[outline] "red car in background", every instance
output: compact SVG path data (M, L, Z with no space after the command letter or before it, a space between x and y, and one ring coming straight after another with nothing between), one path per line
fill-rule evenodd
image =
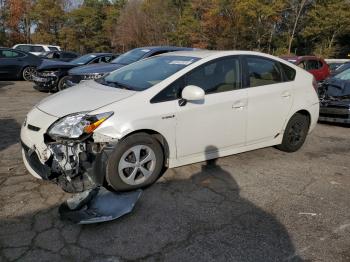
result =
M325 61L324 59L314 56L282 56L281 58L290 62L304 69L314 75L315 79L319 82L324 80L330 76L330 70L328 65Z

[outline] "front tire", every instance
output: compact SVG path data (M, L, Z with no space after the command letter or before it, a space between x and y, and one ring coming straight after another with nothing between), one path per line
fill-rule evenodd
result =
M57 91L61 91L67 89L68 87L66 83L66 81L69 77L70 76L66 76L62 77L59 81L57 85Z
M111 154L108 161L106 171L106 179L109 185L116 191L127 191L145 187L155 182L161 174L163 168L164 158L162 147L156 138L144 133L135 134L128 137L118 143L115 149Z
M299 113L295 113L291 118L288 123L284 132L282 143L276 147L282 151L289 152L294 152L300 149L304 143L307 135L308 133L310 122L310 118L307 116Z
M26 81L32 81L33 77L33 73L34 75L36 71L36 68L31 66L29 66L25 67L22 71L22 78Z

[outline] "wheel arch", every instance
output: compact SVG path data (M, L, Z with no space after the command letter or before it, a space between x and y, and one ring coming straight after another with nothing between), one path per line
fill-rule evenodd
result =
M170 154L170 148L168 143L165 137L160 133L154 130L150 129L138 129L140 130L135 130L123 136L120 140L123 140L132 135L141 133L145 133L157 139L157 141L161 144L163 152L164 152L164 162L165 166L168 166L168 161Z
M305 109L301 109L301 110L296 111L290 118L294 116L295 114L299 114L303 115L307 117L309 121L308 126L309 124L309 128L310 128L312 117L310 112L309 111Z

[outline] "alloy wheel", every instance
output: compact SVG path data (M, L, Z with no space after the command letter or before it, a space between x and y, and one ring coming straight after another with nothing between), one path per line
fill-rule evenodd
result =
M23 79L27 81L31 81L33 77L33 76L36 72L36 71L35 67L26 67L23 71Z
M119 175L123 182L129 185L137 185L142 183L146 181L152 174L155 168L156 164L156 156L153 150L149 147L145 145L137 145L132 147L125 152L120 159L118 167Z
M288 140L290 144L295 145L296 145L301 142L304 136L305 129L303 123L299 122L296 122L291 126L289 131L288 134Z

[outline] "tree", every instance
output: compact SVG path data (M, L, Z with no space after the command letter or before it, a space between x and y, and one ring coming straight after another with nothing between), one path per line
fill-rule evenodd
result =
M309 14L309 18L308 23L304 31L303 36L308 39L315 44L316 48L315 53L322 55L330 56L335 55L337 51L335 47L336 40L340 37L350 33L350 18L349 14L350 6L350 2L342 0L318 0L312 9Z
M63 26L65 22L65 15L64 11L66 2L63 0L37 0L31 12L31 16L34 21L35 32L32 39L36 42L54 44L60 44L59 33Z
M96 0L86 0L80 7L71 11L66 14L66 22L60 33L61 38L61 42L64 48L77 51L82 53L93 52L98 52L110 50L110 42L107 34L104 30L104 22L107 19L106 8L112 4L107 0L102 1Z
M303 20L307 15L307 13L310 8L314 2L314 0L287 0L288 5L284 13L286 19L285 20L288 30L288 54L292 53L291 52L292 44L296 34L298 33L301 27L300 25Z
M20 42L29 43L31 42L31 32L32 22L30 14L30 11L33 5L33 1L29 0L9 0L4 2L4 7L6 10L6 18L5 25L8 32L7 33L9 37L9 45Z

